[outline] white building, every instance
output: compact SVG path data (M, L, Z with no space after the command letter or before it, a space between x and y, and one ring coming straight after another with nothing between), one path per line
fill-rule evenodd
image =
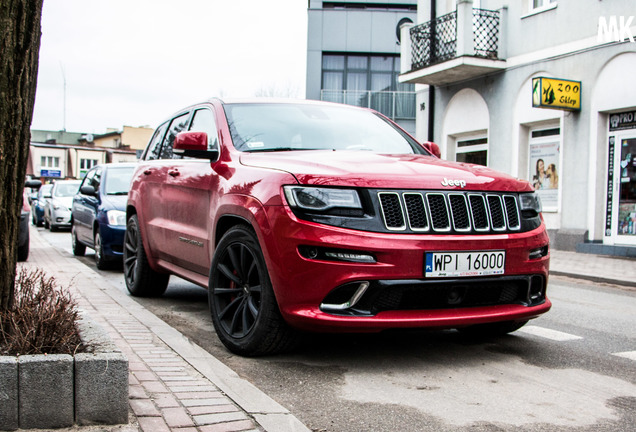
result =
M439 144L445 159L480 163L533 182L542 198L546 222L554 248L606 254L636 256L636 81L633 74L636 69L636 3L632 0L480 0L419 0L417 24L402 26L402 57L401 82L417 84L416 137L421 140L431 139Z
M332 1L310 0L308 12L308 39L306 99L322 100L343 103L376 109L397 122L409 132L415 132L415 93L413 84L399 84L398 79L400 72L400 27L402 23L415 21L417 17L416 8L417 0L344 0Z

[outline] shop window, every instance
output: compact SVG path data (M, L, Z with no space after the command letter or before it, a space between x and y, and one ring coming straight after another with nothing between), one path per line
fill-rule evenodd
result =
M476 164L487 166L488 162L488 142L486 137L470 138L456 141L456 162L462 162Z
M529 149L529 180L541 198L542 204L544 211L558 211L559 203L560 149L561 141L560 128L542 128L530 130Z

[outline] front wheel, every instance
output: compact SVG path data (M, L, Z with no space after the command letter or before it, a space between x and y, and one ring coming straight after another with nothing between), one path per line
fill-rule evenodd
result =
M294 330L289 327L280 314L261 249L256 236L250 228L243 226L236 226L228 231L218 244L211 266L209 282L209 302L211 315L217 334L224 345L231 351L240 355L253 356L278 353L287 350L295 344L296 336Z
M160 273L153 270L150 266L144 249L137 215L133 215L128 220L124 240L123 263L125 280L127 288L133 296L145 297L160 296L164 293L167 288L169 278L169 274Z

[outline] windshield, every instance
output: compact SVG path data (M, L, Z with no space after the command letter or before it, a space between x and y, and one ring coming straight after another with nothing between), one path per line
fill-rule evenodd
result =
M325 105L278 103L256 103L252 104L226 104L225 110L234 145L239 151L252 152L298 150L346 150L367 151L386 154L402 154L425 153L416 142L379 116L370 111L339 105Z
M105 193L108 195L127 195L130 187L131 180L135 167L131 166L129 167L124 167L110 168L107 172L105 188Z
M67 182L63 183L58 183L55 185L53 195L56 197L70 197L74 196L77 192L79 188L80 182Z

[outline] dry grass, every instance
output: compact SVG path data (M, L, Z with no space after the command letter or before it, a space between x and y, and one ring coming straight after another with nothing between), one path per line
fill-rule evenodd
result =
M17 274L13 303L9 310L0 312L0 355L55 354L74 354L84 350L77 329L76 323L79 317L77 303L66 289L58 286L54 278L46 276L42 270L28 270L22 267Z

